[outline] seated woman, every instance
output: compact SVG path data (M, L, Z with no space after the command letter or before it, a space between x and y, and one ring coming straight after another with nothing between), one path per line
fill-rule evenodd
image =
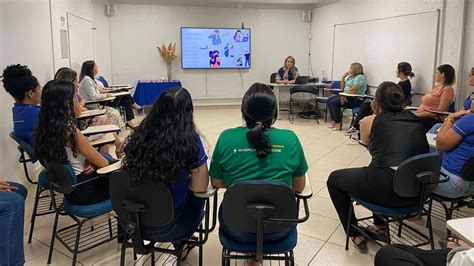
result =
M3 85L6 91L14 98L15 102L12 109L14 129L13 130L16 136L26 142L31 144L34 130L37 124L40 110L41 94L41 87L36 77L35 77L27 66L17 64L15 65L11 65L6 67L2 74L3 80Z
M472 94L469 94L465 101L463 106L465 110L467 110L471 109L472 105L472 101L474 96L474 92L470 93ZM468 74L468 78L469 84L470 86L474 86L474 67L472 67L470 72Z
M341 79L341 89L343 89L343 92L353 94L364 95L367 89L367 83L363 71L363 66L359 63L356 62L351 64L348 72L344 73ZM342 117L341 108L352 108L357 106L361 104L362 100L358 98L354 97L347 97L338 95L329 98L327 102L328 109L333 124L329 127L334 131L342 131Z
M193 108L191 96L185 88L172 88L160 96L153 106L152 110L142 122L130 135L127 139L124 151L126 155L123 160L124 169L128 174L132 182L139 182L145 180L151 180L168 184L173 199L174 209L174 218L170 224L160 227L141 227L145 239L159 241L163 239L177 239L192 235L200 224L205 200L194 196L194 192L206 192L209 181L208 169L206 163L207 159L201 139L197 132L193 119Z
M80 95L84 97L85 101L90 101L104 99L108 97L112 97L111 90L106 89L100 90L96 83L94 78L98 73L98 68L93 60L89 60L84 62L81 69L80 78ZM126 120L126 127L133 128L136 126L133 123L134 116L133 109L142 110L142 108L134 102L133 98L130 95L118 96L114 101L109 104L112 106L122 106L125 108ZM94 108L98 108L97 104Z
M401 162L413 156L428 152L428 145L423 127L415 115L403 108L404 95L401 87L392 82L383 82L378 86L373 104L377 116L370 116L361 121L361 139L368 138L368 149L373 158L368 167L344 169L333 171L328 178L327 185L329 193L345 231L347 232L347 222L349 218L352 224L356 224L356 218L353 211L351 217L348 217L349 211L350 195L356 196L370 202L387 207L400 207L409 206L417 203L419 199L400 198L393 190L393 177L395 173L394 168L398 167ZM351 227L349 235L356 246L360 247L368 241ZM387 233L381 220L374 220L375 226L368 229L387 236Z
M450 65L446 64L438 67L435 73L435 81L437 84L432 90L429 94L427 94L422 97L422 103L419 107L415 114L420 120L425 128L425 132L427 132L437 123L442 122L439 118L444 119L444 115L443 117L425 110L428 109L439 111L447 111L454 100L454 90L452 86L455 81L455 69Z
M76 93L77 97L74 98L74 108L75 116L77 117L83 112L87 110L83 106L80 102L85 100L79 95L79 84L76 72L69 68L65 67L58 70L55 75L55 80L62 80L71 82L75 85ZM89 125L93 126L110 124L112 123L105 114L100 116L95 116L90 123L87 123L86 126ZM116 154L119 159L122 155L122 144L123 144L122 140L118 137L117 133L112 133L114 134L116 150ZM102 151L107 152L107 150L102 149Z
M299 75L298 70L295 66L295 61L294 57L290 56L288 56L284 61L284 66L279 69L276 76L276 83L281 84L294 84L296 80L296 79Z
M24 208L27 191L25 187L17 183L0 181L0 242L0 265L23 265L25 261L23 241Z
M474 109L464 110L448 115L440 128L436 137L436 149L443 152L442 161L442 166L441 171L449 177L449 181L444 183L440 183L434 191L434 193L448 198L455 198L468 196L474 194L474 182L469 182L464 180L460 177L462 168L464 164L470 157L474 156ZM473 75L469 75L469 85L474 87L474 79Z
M398 85L402 88L404 96L404 103L407 99L411 94L411 82L409 78L412 78L416 75L412 72L412 68L410 64L406 62L401 62L397 65L396 76L399 80ZM371 107L371 101L369 102L365 102L360 106L359 111L355 119L352 127L346 132L345 136L351 136L351 138L355 140L359 140L360 121L364 118L368 116L373 114L373 111Z
M101 153L94 149L77 127L77 123L74 113L74 98L77 97L75 88L72 82L58 80L54 80L47 83L44 88L42 96L42 106L39 116L39 120L34 138L34 144L35 152L38 158L47 162L58 161L70 164L77 177L77 182L82 182L96 177L95 169L107 166L111 162L117 161L107 154ZM95 180L77 187L72 193L64 196L73 203L79 205L86 205L100 202L109 198L108 180L105 178L99 178Z
M228 187L237 182L248 180L261 180L281 182L286 184L297 192L303 191L305 184L305 174L308 168L302 147L295 133L289 130L279 129L272 127L277 117L276 104L276 98L269 86L259 83L255 83L248 89L243 98L241 112L247 126L228 129L222 132L215 147L210 167L211 184L215 187L220 188ZM220 229L233 238L254 240L255 236L229 229L221 224ZM271 234L264 235L264 241L276 240L287 236L290 231L278 234L278 236ZM219 214L219 219L223 218Z

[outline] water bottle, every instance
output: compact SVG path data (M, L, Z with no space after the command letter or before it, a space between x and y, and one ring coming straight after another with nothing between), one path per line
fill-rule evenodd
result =
M327 82L327 77L325 71L322 71L321 76L321 82L323 83Z

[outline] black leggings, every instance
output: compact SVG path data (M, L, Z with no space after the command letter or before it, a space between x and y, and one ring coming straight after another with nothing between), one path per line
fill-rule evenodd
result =
M365 117L372 115L373 113L371 106L371 102L365 102L360 106L359 111L354 121L353 127L357 129L358 131L360 128L360 120L361 120Z
M349 217L349 211L352 207L351 224L356 224L356 218L352 206L349 206L350 200L350 195L356 196L369 202L375 203L387 207L403 207L412 205L418 202L418 198L412 199L402 198L395 194L393 190L393 176L395 171L389 168L381 168L369 165L369 167L341 169L332 172L329 177L327 183L329 194L338 214L340 220L347 233L347 224ZM358 236L359 234L356 230L352 229L348 232L350 237ZM378 218L373 220L375 225L384 225L383 221Z
M447 256L451 249L424 250L415 247L399 245L389 245L380 249L377 253L375 257L374 266L429 266L445 266L447 262Z
M64 196L73 203L77 205L88 205L97 203L101 202L110 198L109 193L109 182L107 177L102 176L94 180L84 184L77 186L73 192ZM99 174L95 173L88 175L82 173L77 176L77 182L83 182L90 179L94 178Z
M361 101L361 100L354 97L346 97L348 101L343 105L340 103L341 96L337 95L338 96L333 96L328 99L327 104L331 119L334 123L341 123L342 121L342 115L341 108L353 108L359 105Z
M125 110L126 120L129 121L134 119L134 115L132 106L135 102L131 96L132 95L124 95L118 97L112 102L109 105L113 107L119 106L123 106Z
M439 123L443 123L439 119L430 117L418 117L418 118L423 125L424 128L426 133L436 124Z

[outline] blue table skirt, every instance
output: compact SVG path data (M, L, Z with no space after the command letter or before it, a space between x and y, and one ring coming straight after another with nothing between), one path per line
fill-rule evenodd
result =
M141 80L137 83L133 97L136 102L140 105L153 105L160 95L170 88L177 87L181 87L181 82L178 81L164 82L157 80L149 80L143 81Z

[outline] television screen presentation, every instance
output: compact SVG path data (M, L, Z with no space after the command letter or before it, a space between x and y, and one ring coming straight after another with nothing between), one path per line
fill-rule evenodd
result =
M199 69L240 68L247 69L251 67L251 50L250 29L212 28L183 28L181 30L181 63L183 69Z

